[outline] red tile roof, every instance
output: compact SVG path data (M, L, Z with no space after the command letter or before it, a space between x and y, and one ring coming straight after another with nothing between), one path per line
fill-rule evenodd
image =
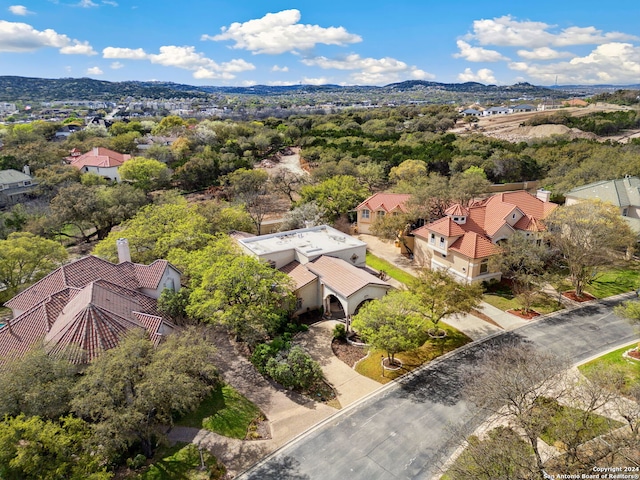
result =
M469 210L466 208L459 204L454 204L447 208L444 213L447 215L460 216L466 216L469 214Z
M157 260L150 265L134 264L130 262L115 264L94 256L87 256L62 266L8 301L4 305L12 309L24 311L51 295L68 287L81 288L93 281L104 280L117 284L129 289L149 288L154 289L159 285L165 270L169 264L166 260Z
M25 312L10 321L10 326L0 327L0 359L24 354L36 342L44 340L47 348L51 353L68 352L72 361L79 363L90 361L103 351L116 346L124 334L131 329L146 328L153 342L158 343L162 334L173 329L172 324L158 313L156 300L139 291L140 287L156 289L169 263L163 260L157 261L148 266L127 262L116 265L93 256L89 256L61 267L6 303L8 307Z
M414 231L413 233L424 238L429 238L429 233L432 232L449 237L459 236L465 234L465 229L460 225L455 222L449 217L443 217L443 218L424 226Z
M131 155L123 154L101 147L96 147L83 155L67 157L71 165L79 169L81 169L86 166L103 167L118 167L131 158Z
M475 202L467 209L458 205L447 208L447 216L414 231L414 235L428 239L430 232L437 233L448 237L464 235L455 242L450 248L472 258L480 258L489 255L491 240L496 233L506 225L512 230L518 230L538 232L544 230L543 219L556 208L557 204L543 201L524 191L499 193L479 202ZM465 211L469 211L465 223L460 224L454 223L450 216L463 216ZM521 217L512 227L506 220L515 213Z
M360 210L365 208L374 211L383 210L388 213L398 210L402 212L406 212L406 202L410 199L411 195L405 194L383 193L379 192L369 197L356 207L356 210Z
M391 285L360 268L356 267L341 259L322 255L305 266L308 270L315 274L330 288L347 298L368 285L377 285L387 288L391 288Z
M490 256L499 252L499 248L484 237L474 232L467 232L460 238L453 243L449 248L451 250L456 251L470 258L476 259Z

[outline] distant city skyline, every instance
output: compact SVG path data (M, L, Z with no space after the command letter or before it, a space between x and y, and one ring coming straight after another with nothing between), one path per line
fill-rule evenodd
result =
M428 80L447 83L470 82L504 85L525 81L538 85L569 84L640 84L640 9L635 1L624 0L613 3L540 0L536 2L398 0L394 2L368 1L259 1L193 0L182 2L153 0L18 0L0 2L0 74L50 78L87 77L112 81L133 80L157 80L199 85L288 85L297 84L382 85L405 80Z

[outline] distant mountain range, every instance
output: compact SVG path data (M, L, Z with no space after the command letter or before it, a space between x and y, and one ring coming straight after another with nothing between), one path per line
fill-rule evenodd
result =
M479 100L522 98L527 99L549 97L557 98L578 93L583 95L622 88L640 88L640 85L624 87L618 86L565 86L543 87L535 86L528 83L519 83L509 86L485 85L473 82L450 84L416 80L390 84L382 87L375 86L303 85L277 86L256 85L249 87L197 86L166 82L153 81L145 82L137 81L111 82L86 78L71 78L51 79L8 76L0 76L0 101L10 102L21 101L25 102L75 100L119 101L129 98L165 99L186 97L208 99L215 96L242 95L270 97L281 96L319 95L326 98L327 95L338 98L345 96L350 99L370 97L369 101L391 101L395 99L404 99L408 101L428 101L433 98L437 98L441 101L449 101L461 97L478 96Z

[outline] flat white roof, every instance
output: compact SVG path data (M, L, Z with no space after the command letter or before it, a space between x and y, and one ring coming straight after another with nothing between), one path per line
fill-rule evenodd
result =
M314 256L328 254L348 248L364 246L366 249L366 243L339 231L329 226L318 226L241 239L239 241L243 246L259 256L271 253L295 249L306 256L310 255Z

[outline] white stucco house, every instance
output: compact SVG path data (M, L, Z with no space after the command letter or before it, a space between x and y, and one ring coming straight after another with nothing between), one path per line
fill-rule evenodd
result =
M260 236L238 238L237 242L245 253L261 259L290 276L295 281L297 302L294 316L322 307L327 316L334 314L340 318L346 318L356 313L359 307L368 300L381 298L392 286L378 277L365 267L366 253L366 243L343 233L329 226L319 226Z

